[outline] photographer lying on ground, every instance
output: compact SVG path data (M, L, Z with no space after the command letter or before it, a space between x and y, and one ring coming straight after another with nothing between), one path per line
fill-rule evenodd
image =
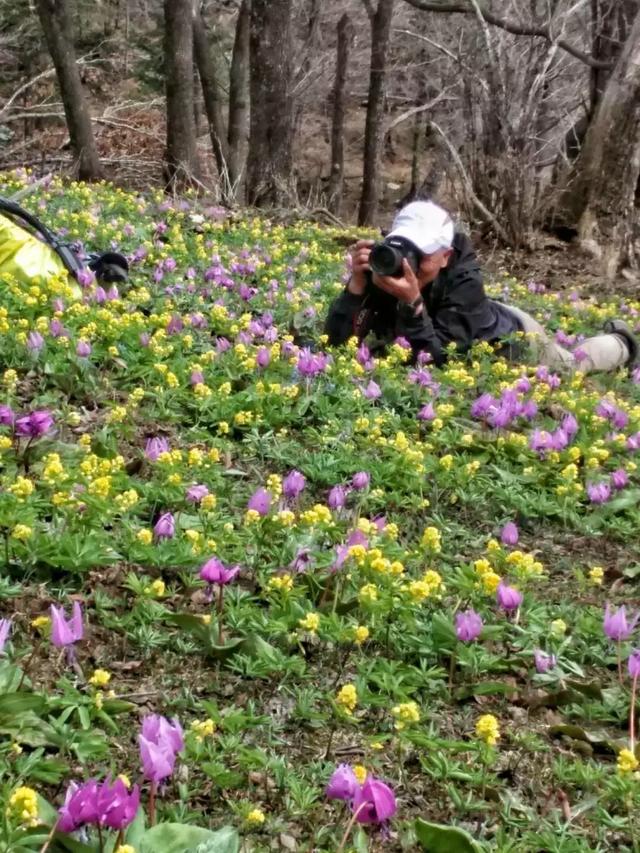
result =
M519 331L527 332L536 361L552 368L576 369L583 372L611 371L634 362L638 353L638 344L629 326L622 320L607 321L604 334L587 339L579 345L580 357L555 343L536 320L522 309L489 299L485 292L478 260L468 237L455 231L453 221L447 212L432 202L415 201L399 211L383 243L376 244L371 240L360 240L351 248L352 276L346 288L331 305L326 322L330 345L342 344L354 334L361 342L366 336L372 352L400 336L406 338L412 347L414 360L421 351L430 354L436 366L445 362L447 344L455 342L459 351L467 351L475 340L499 342ZM513 358L515 349L506 344L503 352Z

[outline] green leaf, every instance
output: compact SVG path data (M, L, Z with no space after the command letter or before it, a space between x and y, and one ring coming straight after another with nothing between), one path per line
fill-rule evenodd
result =
M9 718L17 716L25 712L30 711L37 713L44 710L47 703L45 697L37 694L21 691L22 692L6 693L0 696L0 716Z
M423 849L429 853L480 853L481 848L466 831L456 827L431 823L418 818L415 823L416 836Z
M146 831L139 842L139 853L156 853L160 850L164 853L238 853L240 844L237 832L231 827L226 827L216 832L202 828L183 824L171 823L165 823L156 826Z
M472 696L499 695L510 695L518 691L514 685L498 681L486 681L473 684L465 685L456 690L454 695L456 700L460 700L468 698Z

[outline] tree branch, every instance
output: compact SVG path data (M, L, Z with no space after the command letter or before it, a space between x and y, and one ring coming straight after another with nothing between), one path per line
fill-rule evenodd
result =
M439 13L480 14L483 20L490 24L515 35L539 37L551 42L555 41L548 26L539 26L520 24L519 22L501 18L478 4L470 4L466 2L438 2L438 0L404 0L419 10ZM599 60L577 48L562 38L556 42L559 47L590 67L600 69L613 69L613 63Z
M417 114L431 109L444 100L450 101L458 99L451 97L447 97L446 90L439 94L433 99L427 103L422 105L412 107L401 114L388 124L388 126L383 130L384 136L401 123L413 116Z

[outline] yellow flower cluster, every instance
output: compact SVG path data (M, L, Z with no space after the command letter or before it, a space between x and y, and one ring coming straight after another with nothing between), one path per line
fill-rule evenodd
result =
M500 737L499 724L495 716L488 714L484 714L477 720L475 728L476 736L489 745L495 745Z
M262 810L258 808L253 808L247 815L245 819L245 823L250 827L256 827L260 826L265 823L266 817Z
M429 526L423 532L421 540L421 545L435 554L440 553L441 549L441 535L439 530L435 527Z
M316 633L320 624L320 615L314 612L309 612L307 615L298 621L299 627L311 633Z
M433 570L427 570L423 575L421 579L412 581L403 587L410 597L416 603L420 603L425 600L442 591L442 579L439 573Z
M414 700L404 703L400 703L392 708L392 714L395 718L395 726L396 730L401 731L409 725L420 721L420 712L417 704Z
M358 699L357 691L355 685L351 684L347 684L341 687L336 696L336 702L343 710L347 715L352 715L357 705Z
M627 775L636 771L639 765L639 762L634 753L630 750L624 747L619 753L617 759L617 769L620 775Z
M10 820L18 822L23 826L32 827L38 825L38 802L36 790L22 785L11 794L7 808L6 813Z
M287 573L270 578L268 586L271 589L283 592L290 592L293 588L293 579L291 575Z
M201 742L215 734L217 728L215 722L210 718L200 721L195 719L191 724L191 730L194 734L197 740Z
M110 672L102 669L95 669L92 675L89 679L89 683L97 687L103 687L107 685L110 681L112 676Z

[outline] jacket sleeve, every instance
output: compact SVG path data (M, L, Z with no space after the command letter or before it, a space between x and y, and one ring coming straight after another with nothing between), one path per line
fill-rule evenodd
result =
M485 310L486 300L480 269L475 265L457 270L447 284L444 296L435 316L431 318L425 309L416 317L409 319L399 319L399 326L401 333L410 342L414 355L421 351L430 352L436 365L440 367L447 359L446 347L454 342L459 350L464 351L470 348L475 336L475 331Z
M329 310L325 324L325 332L329 338L329 344L333 346L346 342L354 333L354 318L362 306L364 296L358 296L351 293L345 288L331 304Z

